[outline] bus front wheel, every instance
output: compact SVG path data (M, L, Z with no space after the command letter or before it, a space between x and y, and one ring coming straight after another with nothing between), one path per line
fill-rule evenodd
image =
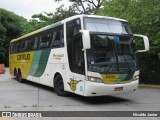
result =
M57 94L57 95L62 96L67 96L68 94L68 92L64 91L64 85L63 80L61 76L62 75L58 75L55 77L54 84L54 89Z

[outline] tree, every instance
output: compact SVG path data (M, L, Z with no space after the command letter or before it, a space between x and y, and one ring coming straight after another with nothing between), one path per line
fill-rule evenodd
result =
M111 16L121 18L128 20L134 33L136 33L143 34L148 36L150 41L150 48L149 52L145 53L138 54L138 55L140 59L139 60L141 72L140 76L141 80L140 82L149 83L160 84L160 81L156 81L159 79L160 75L159 76L160 70L160 23L160 1L158 0L151 1L151 0L105 0L102 2L103 8L101 11L98 11L98 14L107 16Z
M73 7L76 13L83 14L81 13L88 14L96 14L99 9L100 9L102 0L70 0L68 1L73 2L72 8ZM55 0L55 2L64 1L62 0Z
M8 56L9 48L9 44L11 40L11 39L19 37L23 32L23 26L24 28L23 24L28 21L22 17L19 16L13 13L8 11L1 8L0 9L0 60L1 64L2 62L6 64L7 67L8 65Z
M49 13L45 12L37 14L35 14L33 15L31 20L27 24L28 27L27 27L25 32L23 33L25 34L32 31L36 30L50 24L52 24L56 22L60 21L68 17L78 14L84 13L93 14L97 12L101 6L101 2L103 1L99 0L69 0L69 1L74 3L67 9L66 7L65 9L63 4L55 10L57 11L53 13L51 12ZM64 0L55 0L55 2L59 2Z
M55 10L57 11L53 13L51 12L49 13L45 12L37 14L35 14L33 15L31 20L27 23L28 29L25 29L27 30L23 33L25 34L38 29L44 27L44 26L52 24L62 20L68 17L72 16L76 14L75 11L74 11L72 6L69 7L69 9L65 9L64 6L65 5L62 5Z

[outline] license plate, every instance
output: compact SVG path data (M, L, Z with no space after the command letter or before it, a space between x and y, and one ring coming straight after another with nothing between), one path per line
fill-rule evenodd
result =
M117 87L113 90L116 91L123 91L123 87Z

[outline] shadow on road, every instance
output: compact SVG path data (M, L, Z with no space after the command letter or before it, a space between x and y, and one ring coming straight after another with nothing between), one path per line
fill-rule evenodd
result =
M125 102L129 102L130 100L117 97L113 96L104 96L90 97L86 97L75 95L74 95L73 99L77 100L75 101L79 101L89 104L96 104L94 105L98 104L96 105L101 104L105 104L118 103Z
M87 97L81 96L74 94L70 93L68 97L66 98L74 100L78 102L82 102L88 104L96 104L94 105L98 104L96 105L101 104L108 104L117 103L130 102L131 100L118 97L114 96L103 96L91 97ZM26 84L30 86L32 86L36 88L40 88L39 89L47 91L52 92L54 93L54 89L50 87L38 84L30 81L27 81L24 83L21 84ZM15 78L12 79L16 80ZM63 97L62 98L63 100Z

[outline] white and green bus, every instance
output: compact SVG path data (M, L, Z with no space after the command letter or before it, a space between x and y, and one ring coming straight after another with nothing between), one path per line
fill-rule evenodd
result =
M58 95L62 96L66 96L69 92L84 96L99 96L117 94L131 92L135 91L137 89L139 81L139 70L137 66L137 62L136 55L137 52L144 52L149 50L149 42L147 36L141 35L133 34L126 20L111 17L92 15L76 15L51 25L45 27L28 34L16 39L13 39L10 44L10 54L9 58L10 74L16 76L16 78L19 82L23 82L27 80L48 86L53 87ZM144 44L144 50L136 50L135 45L135 36L141 38Z

